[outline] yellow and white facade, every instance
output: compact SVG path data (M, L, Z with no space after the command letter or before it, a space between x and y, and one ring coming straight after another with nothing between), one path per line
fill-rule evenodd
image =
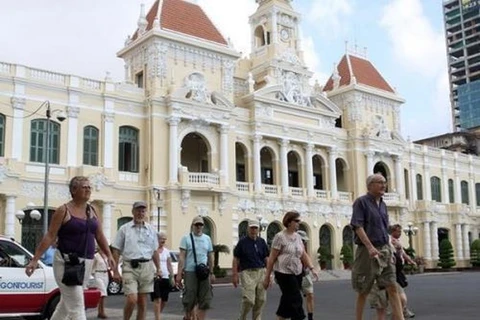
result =
M286 210L298 210L310 238L309 251L315 253L320 244L329 246L335 257L331 268L341 268L339 257L342 244L351 242L350 220L352 200L366 192L365 179L372 172L383 172L389 183L385 198L392 222L413 222L419 229L412 246L433 267L437 264L439 239L448 237L454 246L457 266L469 266L469 242L479 237L480 215L480 158L472 156L414 144L403 139L400 133L400 107L403 101L365 57L347 52L324 87L309 85L311 74L303 60L298 29L299 17L289 0L257 0L258 8L251 16L252 51L248 58L241 58L208 19L207 29L178 27L169 13L182 8L199 19L206 19L199 5L179 0L156 1L148 14L141 13L137 30L117 55L125 61L125 81L115 82L108 75L100 81L21 65L0 62L1 159L0 164L0 233L26 241L37 241L42 232L42 222L27 218L32 207L43 212L45 108L38 107L48 99L52 109L65 111L69 117L61 123L52 118L49 206L52 210L69 199L68 180L77 175L89 176L93 187L92 201L98 207L106 236L112 241L119 226L131 217L131 204L138 199L150 203L150 222L169 234L169 247L177 248L182 235L188 232L194 215L204 215L213 242L233 247L245 227L245 219L260 219L268 225L263 235L270 239L281 227L281 220ZM20 209L28 213L21 225L14 214ZM232 257L223 254L220 265L228 267ZM372 81L364 73L378 77Z

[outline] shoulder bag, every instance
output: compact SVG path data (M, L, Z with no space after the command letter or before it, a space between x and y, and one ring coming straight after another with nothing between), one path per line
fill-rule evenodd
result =
M82 286L84 281L85 269L85 260L80 261L77 253L69 253L67 261L64 257L65 262L64 267L64 273L62 279L62 283L68 286ZM87 218L86 224L85 243L84 258L86 259L88 243L88 237L90 217L90 205L87 204L86 212Z
M206 264L202 263L198 264L197 261L195 246L194 239L192 233L190 233L190 236L192 244L192 248L194 257L195 265L195 272L198 280L204 280L208 278L210 274L210 272L209 268Z

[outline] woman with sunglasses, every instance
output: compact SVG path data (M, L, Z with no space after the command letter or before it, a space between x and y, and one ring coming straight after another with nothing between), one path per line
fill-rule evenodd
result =
M301 220L298 212L290 211L285 214L282 223L286 229L276 234L273 240L265 277L263 284L266 290L270 285L272 271L274 271L275 278L281 290L282 294L276 314L278 320L290 319L295 320L301 320L305 319L301 289L303 266L311 270L315 280L318 280L318 272L316 271L310 258L306 252L300 235L297 233Z

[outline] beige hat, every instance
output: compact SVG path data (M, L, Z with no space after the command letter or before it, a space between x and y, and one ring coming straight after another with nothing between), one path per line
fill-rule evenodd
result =
M198 223L204 224L204 221L202 217L200 216L196 216L192 221L192 225L194 225Z
M135 203L134 201L133 208L133 209L140 208L140 207L147 208L147 203L144 201L136 201Z
M250 228L251 227L255 227L259 228L260 226L259 227L259 222L256 220L250 219L248 223L248 227Z

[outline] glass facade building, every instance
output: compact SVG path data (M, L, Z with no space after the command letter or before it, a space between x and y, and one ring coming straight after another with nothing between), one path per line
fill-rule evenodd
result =
M448 65L450 86L450 93L452 112L453 126L457 131L462 130L466 130L480 126L480 107L479 98L480 92L479 88L480 74L480 0L445 0L443 4Z

